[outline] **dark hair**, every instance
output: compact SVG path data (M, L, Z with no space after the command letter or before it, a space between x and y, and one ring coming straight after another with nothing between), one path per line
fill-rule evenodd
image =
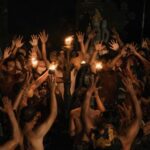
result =
M103 148L101 148L99 147L94 150L122 150L122 144L120 140L121 139L116 138L111 142L111 146Z
M21 111L20 116L21 114L21 120L24 122L30 122L36 114L37 112L37 108L33 106L28 106L24 107Z
M38 105L29 105L31 106L27 106L22 109L20 113L20 122L21 128L23 128L25 124L25 123L29 122L33 119L37 112L40 112L40 106Z
M11 61L15 61L16 59L12 54L11 56L5 59L3 63L3 65L7 65L7 63Z
M113 110L109 110L103 113L102 117L100 122L104 124L112 124L113 125L115 129L119 129L118 128L120 125L120 120L119 122L120 118L120 115L118 110L117 112L117 108Z

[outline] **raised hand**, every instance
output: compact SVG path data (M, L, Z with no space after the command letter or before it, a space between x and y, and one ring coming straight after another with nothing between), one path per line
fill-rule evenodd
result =
M122 105L120 105L118 107L121 112L121 114L123 114L123 116L125 117L125 119L127 119L127 121L131 121L131 118L132 118L132 108L131 105L125 104L125 103L122 103ZM125 121L126 121L126 120Z
M126 88L126 89L129 93L134 92L134 89L132 84L132 80L130 78L122 76L122 81L124 85Z
M137 48L138 50L137 44L133 43L129 44L128 43L128 47L134 55L135 54L137 53Z
M36 35L31 35L31 40L29 41L30 43L33 47L38 45L38 41L39 37Z
M107 48L105 47L107 46L103 45L102 40L101 42L97 42L94 44L96 52L97 51L101 51Z
M8 47L4 49L3 59L5 59L9 57L12 53L12 49L9 47Z
M19 36L19 37L15 39L15 47L18 48L22 47L24 43L22 42L23 36Z
M84 33L80 32L77 32L76 35L79 43L83 43L84 41Z
M12 40L11 48L13 48L11 49L15 48L15 44L16 46L15 42L16 44L16 38L18 37L14 36Z
M45 31L39 33L39 37L42 43L45 44L47 42L48 38L48 33L47 35Z
M115 40L111 40L109 43L111 49L115 51L117 51L119 49L119 45L117 41Z
M49 74L48 81L48 85L49 83L50 90L55 91L56 87L56 78L55 74Z

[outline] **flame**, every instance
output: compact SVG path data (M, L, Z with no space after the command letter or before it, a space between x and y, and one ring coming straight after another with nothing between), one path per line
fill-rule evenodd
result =
M96 70L100 70L104 67L103 66L102 62L97 62L96 65Z
M37 67L38 63L38 61L36 57L32 57L31 60L33 68Z
M86 64L86 62L87 61L83 60L82 59L81 64Z
M50 64L48 69L51 71L55 71L57 67L57 63L56 65L54 62Z
M71 46L72 43L74 38L72 37L74 36L70 36L66 38L65 37L65 42L66 46Z

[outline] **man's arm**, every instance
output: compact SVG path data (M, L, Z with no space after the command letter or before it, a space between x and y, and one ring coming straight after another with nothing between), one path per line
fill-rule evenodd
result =
M105 112L106 110L105 106L104 105L99 96L98 90L96 88L95 92L95 96L96 102L98 108L101 112Z
M92 128L93 128L93 124L89 118L89 115L88 117L90 110L90 105L92 93L94 92L96 84L96 82L92 81L91 86L87 91L84 102L83 103L81 109L81 115L83 122L83 123L85 127L85 132L89 135Z
M46 49L46 43L48 39L48 33L47 35L45 31L44 31L40 33L39 36L40 39L42 44L42 54L44 62L45 62L45 63L47 67L49 63L48 63Z
M142 119L142 113L139 101L138 100L133 87L132 82L129 78L125 79L124 77L123 82L124 84L131 97L131 99L133 103L133 105L135 109L135 117L133 121L129 127L128 128L126 134L123 138L123 139L125 138L127 142L128 143L132 144L133 141L137 135L139 131Z
M38 41L39 37L36 35L31 35L31 40L29 41L33 48L33 50L34 48L37 53L39 59L43 58L42 57L41 53L38 46Z
M88 38L85 43L85 52L87 52L90 42L93 40L96 34L95 31L91 31L88 35Z
M31 91L35 92L33 91L38 88L47 78L49 73L48 74L48 70L46 71L44 71L46 72L42 74L37 80L32 82L29 88L29 93Z
M84 34L81 32L77 32L79 33L76 33L78 41L79 42L82 54L85 55L86 54L84 42Z
M37 137L44 137L48 131L49 131L55 120L57 116L57 104L55 92L56 84L56 80L54 75L50 75L49 78L49 83L51 96L50 99L51 99L50 102L50 106L49 104L50 110L50 112L48 117L45 121L45 122L42 123L35 131L36 132L34 132Z
M13 110L11 102L8 98L9 97L3 97L3 103L5 112L7 113L9 118L12 125L13 133L12 139L5 143L4 145L0 146L0 149L3 150L10 150L15 149L18 144L22 145L23 141L23 138L21 133L20 130L19 126L14 113Z

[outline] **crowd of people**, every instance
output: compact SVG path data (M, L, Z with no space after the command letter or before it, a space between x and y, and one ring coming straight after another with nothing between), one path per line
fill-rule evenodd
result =
M122 150L128 150L132 149L141 150L148 150L150 137L150 120L149 115L150 109L150 39L143 39L141 43L124 43L116 29L114 28L110 30L109 37L106 41L98 41L96 36L98 32L91 28L86 33L78 32L74 35L74 43L77 42L77 47L75 50L73 47L55 51L53 50L47 50L47 43L49 36L45 31L41 32L36 35L31 35L31 38L25 42L22 36L15 37L2 52L0 59L0 125L0 150L44 150L54 149L91 150L105 149ZM30 44L28 50L24 45Z

